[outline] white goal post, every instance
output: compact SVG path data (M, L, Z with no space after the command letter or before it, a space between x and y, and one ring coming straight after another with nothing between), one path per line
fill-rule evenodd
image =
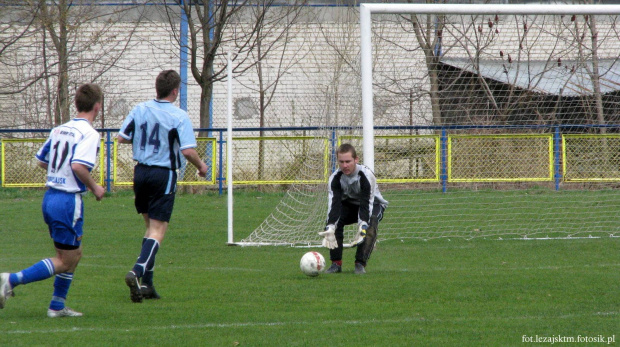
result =
M326 113L312 139L297 147L290 145L286 148L304 158L293 182L273 211L251 234L234 244L316 246L321 242L317 232L325 226L327 203L327 181L317 183L317 174L336 169L333 152L339 143L349 142L359 149L360 162L374 170L388 206L379 229L378 240L454 238L525 239L619 237L620 182L620 5L568 5L360 4L359 41L351 46L346 32L341 44L336 38L329 43L339 57L355 57L344 64L334 64L342 74L327 89L344 93L317 101L338 114ZM354 96L338 85L353 80L357 82ZM345 243L349 242L355 230L345 228ZM350 108L338 103L346 99Z

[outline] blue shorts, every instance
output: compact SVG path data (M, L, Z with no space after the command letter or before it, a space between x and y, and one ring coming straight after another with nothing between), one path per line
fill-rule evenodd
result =
M48 226L51 238L56 242L61 244L80 247L83 233L83 208L82 195L78 193L69 193L51 188L45 193L42 204L42 209L44 220Z

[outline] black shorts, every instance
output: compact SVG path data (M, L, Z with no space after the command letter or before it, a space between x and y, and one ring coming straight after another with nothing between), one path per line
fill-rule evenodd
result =
M336 225L336 234L343 234L344 226L358 223L359 207L360 206L344 201L342 203L342 208L340 217ZM385 209L382 205L377 203L373 205L373 209L371 215L377 216L379 221L383 220L383 213Z
M150 219L169 223L173 209L176 190L177 175L176 171L167 168L150 166L139 164L134 167L134 180L135 206L138 213L142 214L146 213Z

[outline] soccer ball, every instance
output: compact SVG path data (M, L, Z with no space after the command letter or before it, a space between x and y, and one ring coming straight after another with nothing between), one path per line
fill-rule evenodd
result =
M308 276L314 277L319 275L320 273L324 271L325 267L325 259L320 253L313 251L304 254L301 259L300 264L300 268L302 272Z

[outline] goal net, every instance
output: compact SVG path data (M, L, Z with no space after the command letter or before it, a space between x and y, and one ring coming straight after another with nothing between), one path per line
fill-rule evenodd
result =
M353 53L356 57L348 72L358 83L356 116L340 118L339 124L329 123L312 135L327 141L304 141L302 161L297 168L296 179L272 213L240 244L320 245L318 233L325 225L327 202L326 178L322 174L336 169L334 151L338 144L347 142L357 147L361 162L374 169L383 196L390 202L378 232L378 240L414 238L563 238L620 236L620 190L620 38L618 18L620 5L466 5L364 4L360 7L360 40ZM349 242L354 229L345 229Z

